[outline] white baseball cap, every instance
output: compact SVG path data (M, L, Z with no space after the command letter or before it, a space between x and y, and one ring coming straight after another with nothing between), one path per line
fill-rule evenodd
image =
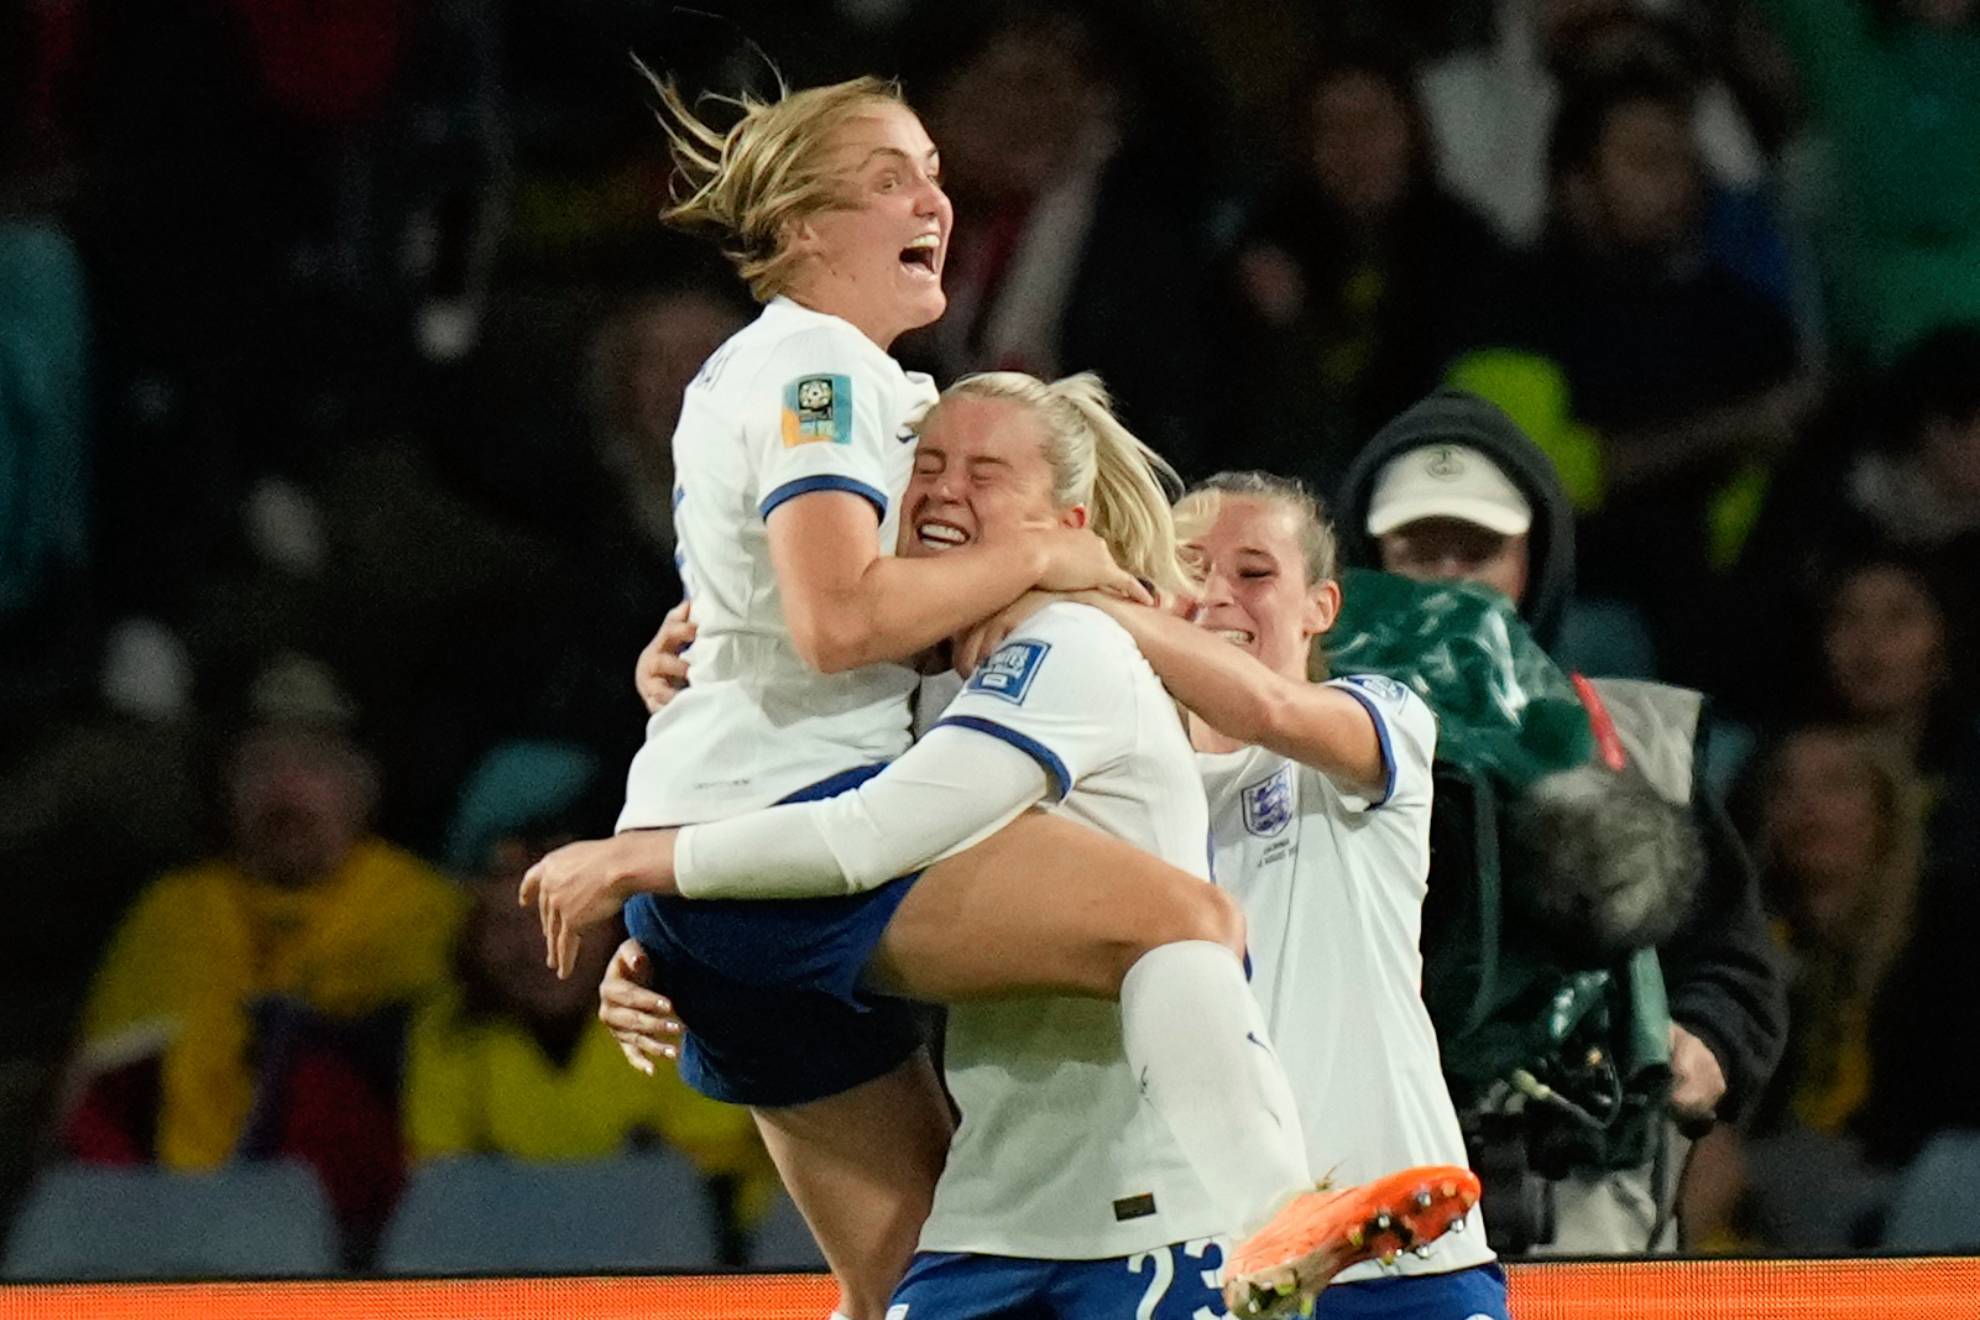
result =
M1505 536L1526 534L1534 520L1530 503L1499 466L1476 448L1450 444L1428 444L1405 452L1383 465L1374 482L1365 529L1370 536L1381 536L1410 523L1431 518L1451 518L1478 525Z

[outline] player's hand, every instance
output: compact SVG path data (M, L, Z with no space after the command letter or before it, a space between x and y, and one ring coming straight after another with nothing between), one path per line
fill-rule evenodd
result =
M571 976L583 932L614 918L628 897L637 892L672 893L673 830L645 830L625 833L607 839L579 841L550 852L526 873L519 890L519 903L537 907L546 944L546 962L562 980Z
M635 670L635 688L649 713L657 712L688 686L688 670L684 652L695 639L698 630L691 618L690 601L684 600L668 612L655 636L640 653Z
M1079 598L1072 594L1033 590L1005 609L976 625L953 651L952 657L954 669L965 678L970 676L983 659L998 649L1016 628L1043 607L1056 601ZM1097 597L1101 593L1087 593Z
M598 1014L632 1067L650 1076L655 1072L654 1060L678 1060L683 1031L682 1023L673 1016L672 1002L650 989L651 969L647 953L637 940L627 939L616 949L599 987L600 1005Z
M1117 565L1104 542L1091 530L1054 526L1032 529L1028 533L1039 538L1044 551L1044 567L1034 588L1055 593L1097 590L1142 604L1154 604L1154 597L1148 588Z
M1692 1123L1709 1123L1715 1115L1717 1106L1727 1090L1727 1084L1719 1061L1707 1045L1682 1027L1673 1023L1670 1029L1672 1084L1669 1107L1677 1118Z

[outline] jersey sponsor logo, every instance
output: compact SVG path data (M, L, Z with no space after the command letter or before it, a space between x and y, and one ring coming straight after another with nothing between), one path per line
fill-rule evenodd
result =
M1376 698L1393 704L1402 702L1409 691L1401 682L1385 676L1372 674L1354 674L1341 677L1341 681L1363 690Z
M1282 833L1292 818L1293 792L1289 767L1282 767L1270 777L1244 789L1241 796L1245 826L1251 834L1261 837L1272 837Z
M783 444L788 448L811 443L851 444L852 439L852 386L850 378L844 375L813 375L794 379L785 388L781 415Z
M968 689L1004 699L1016 704L1022 704L1041 664L1050 647L1044 642L1026 640L1007 643L980 665L968 684Z

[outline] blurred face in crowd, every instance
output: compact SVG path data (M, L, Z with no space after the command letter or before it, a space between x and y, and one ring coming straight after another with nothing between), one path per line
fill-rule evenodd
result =
M570 840L551 840L535 845L519 838L497 841L474 884L476 906L467 928L467 953L479 982L492 990L501 1008L526 1022L544 1026L583 1020L595 1010L597 989L616 940L605 936L585 939L579 946L577 966L569 980L562 980L545 964L542 928L536 912L519 906L514 898L524 873L553 845Z
M1114 95L1110 84L1096 74L1089 33L1078 19L1067 16L1035 16L997 33L955 71L935 99L931 110L958 193L981 202L1037 196L1068 165L1090 128L1112 116Z
M336 735L301 729L262 729L245 737L235 752L227 780L229 818L237 861L252 875L265 882L291 888L305 887L330 878L365 832L374 794L372 770L362 755Z
M940 184L941 158L918 117L902 104L877 101L834 131L829 148L838 201L798 222L790 241L801 259L789 286L794 299L848 319L884 348L902 333L938 320L947 305L941 281L954 210Z
M1518 607L1523 603L1529 576L1529 537L1525 534L1507 536L1462 519L1440 517L1417 520L1378 538L1381 567L1386 571L1419 581L1466 581L1496 590Z
M1656 99L1626 101L1610 110L1592 159L1567 178L1569 212L1583 233L1604 246L1631 252L1668 250L1682 244L1695 227L1702 199L1703 183L1689 119L1677 106Z
M1050 519L1081 527L1087 521L1084 506L1062 511L1053 506L1054 473L1044 451L1046 427L1030 408L1016 401L961 395L944 398L924 423L915 457L915 466L901 505L907 511L901 526L899 552L902 557L928 557L963 545L1010 535L1026 523Z
M1801 731L1784 742L1773 759L1763 807L1763 831L1767 855L1793 886L1791 899L1811 914L1849 905L1858 890L1877 870L1885 834L1879 776L1859 738L1845 730L1819 727Z
M1412 179L1414 151L1409 111L1391 82L1371 72L1352 70L1336 74L1316 88L1311 99L1312 167L1324 194L1349 217L1363 224L1379 223L1403 202Z
M1980 413L1962 421L1945 417L1932 418L1925 425L1919 451L1921 461L1932 481L1948 498L1969 506L1980 506Z
M1924 582L1901 566L1872 564L1847 576L1831 601L1823 632L1824 653L1831 687L1852 717L1874 721L1922 719L1947 675L1946 617Z
M615 431L637 437L642 447L658 447L663 453L670 443L686 388L705 361L745 320L733 307L713 297L695 292L680 292L649 299L605 329L600 346L608 403L616 405Z
M1330 628L1339 611L1341 598L1337 583L1308 581L1300 510L1281 500L1224 493L1215 495L1212 514L1204 526L1183 522L1185 560L1201 577L1200 601L1191 621L1224 638L1286 678L1305 679L1313 639Z

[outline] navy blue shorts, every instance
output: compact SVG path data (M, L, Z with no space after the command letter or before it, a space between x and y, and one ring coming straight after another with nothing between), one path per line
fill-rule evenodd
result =
M922 1010L906 1001L862 992L859 979L894 913L917 877L907 876L855 896L794 900L690 900L646 895L629 902L623 911L629 932L648 952L655 974L655 988L672 1000L687 1030L679 1065L680 1075L697 1091L716 1100L759 1107L790 1106L835 1095L890 1072L923 1043ZM855 788L883 768L869 765L832 776L782 799L791 802L825 799Z
M1333 1284L1321 1292L1314 1320L1508 1320L1507 1286L1503 1272L1495 1262L1444 1274L1400 1276L1362 1282Z
M916 1254L886 1313L886 1320L1192 1320L1198 1315L1225 1316L1219 1281L1223 1252L1216 1240L1201 1240L1116 1258L1089 1261L1027 1259L974 1254L932 1252Z

